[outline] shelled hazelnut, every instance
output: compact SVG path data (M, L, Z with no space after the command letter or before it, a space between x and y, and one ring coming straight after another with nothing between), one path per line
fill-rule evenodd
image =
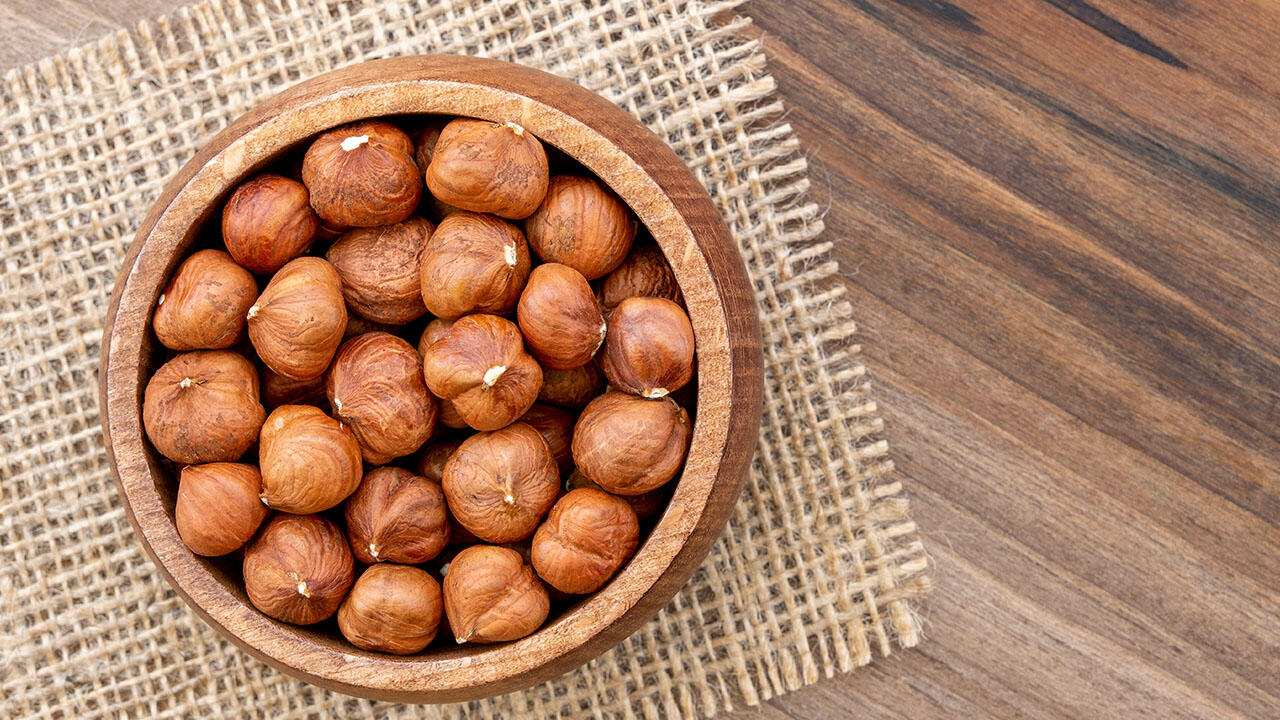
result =
M435 397L429 393L423 379L419 355L408 342L387 333L375 332L358 336L345 342L338 351L328 372L326 390L335 417L347 425L359 441L364 460L373 465L383 464L393 459L416 452L431 435L435 427L437 408Z
M320 227L319 219L311 208L308 190L302 183L279 175L262 174L240 185L232 193L223 210L221 229L224 242L231 257L242 266L255 273L270 274L306 251L315 239Z
M375 120L358 122L323 133L314 141L305 154L302 169L302 180L310 194L310 202L317 215L330 225L341 227L371 227L398 223L407 219L418 205L422 192L422 179L414 159L415 149L407 134L390 123Z
M443 582L443 594L446 616L457 643L490 643L514 640L530 635L545 621L551 607L547 592L531 568L515 550L501 547L477 545L462 550L450 563Z
M368 568L359 577L338 611L337 622L342 635L355 646L367 650L403 655L419 652L434 640L443 612L441 585L427 572L418 568L401 565L380 564Z
M423 316L427 311L422 299L419 276L423 253L434 227L430 221L415 216L393 225L370 228L357 228L344 233L327 251L326 258L340 276L342 293L350 310L369 320L390 325L402 325Z
M361 449L356 438L349 429L314 406L285 405L277 408L268 416L262 427L259 450L259 460L263 486L262 502L270 508L296 514L316 513L336 506L355 490L361 479Z
M419 564L434 558L448 544L449 534L444 495L439 485L402 468L382 467L369 472L346 503L344 511L348 534L355 557L363 563L389 562L409 564Z
M537 431L523 423L516 423L500 430L479 433L465 440L444 466L442 486L449 508L459 523L478 538L491 543L512 542L530 537L559 494L559 471L547 443Z
M249 339L264 364L277 373L296 380L305 380L317 377L324 373L341 341L347 325L347 314L342 294L340 277L329 263L320 258L304 257L289 262L276 273L247 313Z
M444 467L448 460L463 442L465 438L456 438L428 443L420 452L415 466L419 474L426 479L438 484L442 483Z
M632 297L623 300L611 314L609 329L601 359L601 368L611 384L618 389L648 398L658 398L680 389L692 378L694 361L694 335L689 319L684 310L673 302L665 299Z
M420 292L426 307L433 315L446 318L455 318L472 313L506 314L515 308L530 273L530 256L525 238L517 227L495 216L459 211L445 217L427 243L420 271Z
M535 253L544 261L564 264L578 271L589 281L607 275L626 259L638 228L630 212L615 195L594 179L576 176L561 175L552 177L544 200L525 225L527 238Z
M535 533L531 548L532 565L539 576L553 587L565 593L580 594L593 592L603 586L632 554L638 544L639 530L637 515L630 505L620 498L598 490L581 488L570 491L557 502L544 522Z
M354 568L352 554L344 536L333 523L317 515L277 514L269 520L263 530L247 549L243 560L243 575L247 594L255 607L272 618L299 625L313 624L331 617L338 608L352 585Z
M149 381L144 391L143 422L146 435L160 453L176 463L191 464L238 460L255 442L266 413L259 400L259 378L251 363L238 353L225 350L207 350L180 354L160 367Z
M543 437L562 474L573 468L571 448L573 429L577 419L576 415L564 409L543 403L536 402L527 412L519 418L518 422L526 424L536 430Z
M233 552L249 541L270 511L258 500L261 492L261 477L257 468L249 464L217 462L198 465L187 465L181 471L175 510L175 523L181 539L196 555L219 556Z
M544 369L542 386L539 391L538 400L544 402L563 407L577 409L584 407L590 400L601 393L605 384L603 374L594 360L580 367L567 370Z
M524 349L520 332L515 324L498 316L478 314L465 316L454 323L444 336L429 346L423 354L423 365L426 384L435 395L449 402L467 424L478 430L495 430L510 424L531 407L536 398L542 379L541 367Z
M194 253L180 265L160 296L153 318L153 329L161 343L171 349L181 351L230 348L244 336L246 324L245 316L258 294L257 285L251 273L236 263L227 252L207 249Z
M691 428L687 412L667 397L652 400L611 390L592 401L583 411L574 429L572 452L577 469L608 492L623 495L639 495L658 488L673 478L683 464L691 436Z
M636 244L621 265L604 277L600 287L600 305L607 316L624 300L630 297L655 297L670 300L678 304L682 303L682 295L672 269L656 243Z
M547 192L549 174L546 154L539 140L516 122L497 122L460 118L448 123L441 131L432 149L432 156L425 174L426 185L434 198L458 208L513 219L523 219L533 213Z
M563 370L581 367L590 361L605 340L607 326L591 287L581 273L567 266L556 263L544 263L533 270L519 299L517 310L518 323L529 351L544 368Z

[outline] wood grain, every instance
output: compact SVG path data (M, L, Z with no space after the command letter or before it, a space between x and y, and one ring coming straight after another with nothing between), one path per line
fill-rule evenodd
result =
M935 563L923 644L730 718L937 717L1270 717L1280 705L1280 185L1280 5L1242 1L981 0L751 0L742 10L755 19L781 92L810 159L816 199L830 206L825 221L853 298L893 453ZM56 24L46 2L22 16L0 9L0 23L30 60L61 48L38 45L19 29ZM132 12L125 0L98 0L108 17Z

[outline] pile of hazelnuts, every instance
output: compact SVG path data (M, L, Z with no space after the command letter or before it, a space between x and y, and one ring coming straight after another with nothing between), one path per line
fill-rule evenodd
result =
M515 122L420 117L358 122L319 134L297 158L234 188L221 211L221 247L201 248L180 262L157 301L152 322L156 337L170 352L144 388L143 421L148 440L178 469L175 528L193 554L230 557L255 608L280 621L306 626L335 618L340 633L358 648L401 654L421 652L439 634L445 642L493 643L521 639L543 626L552 606L601 589L635 553L644 523L663 509L690 444L695 337L671 268L652 240L636 242L637 220L602 182L552 150Z

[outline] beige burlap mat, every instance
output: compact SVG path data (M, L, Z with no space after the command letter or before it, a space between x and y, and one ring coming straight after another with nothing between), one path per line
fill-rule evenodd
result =
M750 705L863 664L921 636L913 604L927 589L927 561L889 461L852 333L851 307L834 275L818 207L807 198L806 163L774 93L760 45L740 33L746 21L729 19L734 2L502 0L429 2L217 0L5 75L0 93L0 264L0 694L0 717L309 717L340 713L394 717L650 718L709 715L735 705ZM292 680L237 650L195 616L163 582L134 537L113 485L99 429L96 374L103 318L115 275L136 228L163 183L213 134L256 102L308 76L370 58L429 51L487 55L548 69L598 91L637 115L681 154L714 197L735 234L755 283L765 333L765 409L760 448L733 520L699 572L659 615L621 645L575 672L530 690L466 706L412 707L355 700Z

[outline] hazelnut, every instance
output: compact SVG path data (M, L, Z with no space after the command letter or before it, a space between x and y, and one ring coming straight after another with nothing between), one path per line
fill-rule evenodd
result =
M352 556L345 537L333 523L319 516L276 514L267 523L260 535L249 546L244 556L243 573L246 591L253 605L265 614L278 620L300 625L314 624L333 616L352 584L354 567Z
M359 441L365 461L376 466L417 451L434 431L437 412L436 400L428 391L423 379L419 355L408 342L387 333L375 332L354 337L341 346L327 375L327 394L335 416L349 427Z
M607 327L592 289L581 273L565 265L547 262L532 271L518 303L518 323L529 351L543 367L560 370L579 367L589 362L604 341Z
M577 270L589 281L610 273L623 262L630 249L638 227L629 210L615 195L594 179L568 175L552 177L545 199L525 225L528 240L535 253L544 261L565 264Z
M397 326L372 321L362 317L353 313L349 313L347 323L343 333L343 342L360 335L375 332L382 332L390 334L395 334L398 330Z
M448 622L457 642L492 643L516 640L532 633L540 627L547 617L550 607L548 594L532 569L515 550L499 547L479 545L463 549L449 564L443 580L443 598Z
M223 240L231 256L242 266L255 273L269 274L306 252L316 237L319 229L319 220L309 204L309 192L301 182L277 175L263 174L238 186L224 206L221 227Z
M443 318L435 318L425 327L418 343L418 349L419 355L425 354L426 349L437 340L446 335L453 324L454 320Z
M177 463L190 464L237 460L255 443L266 412L259 401L259 379L251 363L238 353L225 350L207 350L180 354L159 368L144 389L143 422L147 436L162 455Z
M245 315L258 293L257 285L251 273L235 263L231 256L222 251L209 249L196 252L181 264L158 299L152 323L156 336L163 345L173 350L220 349L231 347L243 337L245 328Z
M414 160L414 144L403 131L386 122L372 120L353 123L324 133L311 144L303 159L302 179L310 193L310 202L316 213L330 225L349 227L369 227L399 223L408 218L417 206L422 193L422 179Z
M511 219L523 219L533 213L548 190L548 167L546 154L539 140L515 122L497 122L460 118L448 123L442 130L433 148L431 160L425 174L426 184L432 196L443 202L465 210L488 213Z
M175 512L176 529L184 542L196 555L219 556L233 552L250 540L270 511L260 502L261 478L257 468L247 464L223 462L184 466L181 470Z
M635 246L620 266L605 277L600 286L600 302L606 315L612 312L622 300L631 297L656 297L682 303L682 295L672 269L659 247L652 243Z
M462 443L465 438L458 438L429 443L419 452L416 465L417 472L426 479L438 484L442 482L444 465Z
M459 211L445 217L427 242L420 269L420 292L426 308L439 317L454 318L471 313L505 314L515 308L530 273L531 262L527 244L520 230L513 225L495 216Z
M530 536L559 494L559 473L547 443L537 431L524 423L516 423L500 430L479 433L465 440L444 466L442 485L450 511L463 527L482 540L495 543L513 542Z
M542 385L539 391L538 400L560 406L577 409L585 406L589 401L600 393L604 386L604 378L597 364L594 360L581 367L568 370L553 370L544 368Z
M358 314L374 322L398 325L412 321L426 313L420 289L419 276L422 253L435 226L424 218L412 217L401 223L373 228L358 228L343 234L325 255L341 278L341 289L349 308Z
M302 257L288 263L275 274L247 314L249 338L262 361L274 372L293 379L306 380L323 374L342 339L347 323L347 314L341 291L341 282L338 274L327 261L314 257Z
M453 429L462 429L470 427L458 412L452 401L443 399L439 399L439 405L438 420L441 425Z
M438 555L448 542L448 527L444 495L439 486L402 468L382 467L369 472L345 504L347 531L355 557L363 563L388 562L414 564L425 562Z
M579 594L594 592L603 586L632 555L638 543L639 533L638 518L631 506L622 499L595 489L582 488L573 490L557 501L545 521L535 533L531 549L532 566L542 579L561 592Z
M574 429L572 452L577 469L608 492L621 495L639 495L655 489L672 479L683 464L691 436L691 426L686 411L668 398L651 400L611 390L594 400L584 409Z
M650 398L660 398L684 386L692 378L694 361L694 338L691 324L684 310L673 302L665 299L636 297L623 300L610 316L608 334L601 356L601 368L611 384L617 389Z
M446 335L432 344L423 355L424 378L432 393L445 400L451 401L454 408L470 427L480 430L496 430L514 421L532 406L542 381L541 367L524 351L520 331L514 323L494 315L468 315L455 322Z
M301 514L314 513L336 506L354 491L360 482L362 469L360 445L352 432L338 421L331 418L318 408L306 405L284 405L273 410L262 427L259 451L259 457L263 486L262 500L268 507L290 513Z
M518 421L527 424L536 430L546 442L561 472L566 472L573 466L571 444L574 425L577 419L575 415L563 409L550 405L536 402Z
M338 610L337 620L340 631L347 640L361 649L403 655L419 652L435 638L444 607L440 585L427 571L412 567L386 564L369 567L356 581L349 595Z
M415 148L414 159L421 173L425 174L434 154L434 149L442 130L448 121L442 118L434 118L420 124L409 133Z
M324 375L306 380L295 380L276 373L269 368L263 367L260 372L262 397L265 405L270 409L283 405L292 405L313 404L326 399L325 384L326 379Z
M664 488L660 488L638 495L629 495L617 496L629 504L640 520L645 520L659 513L665 506L667 502L667 494ZM604 491L600 486L588 478L579 471L575 470L566 480L565 487L569 491L581 488L587 488Z

